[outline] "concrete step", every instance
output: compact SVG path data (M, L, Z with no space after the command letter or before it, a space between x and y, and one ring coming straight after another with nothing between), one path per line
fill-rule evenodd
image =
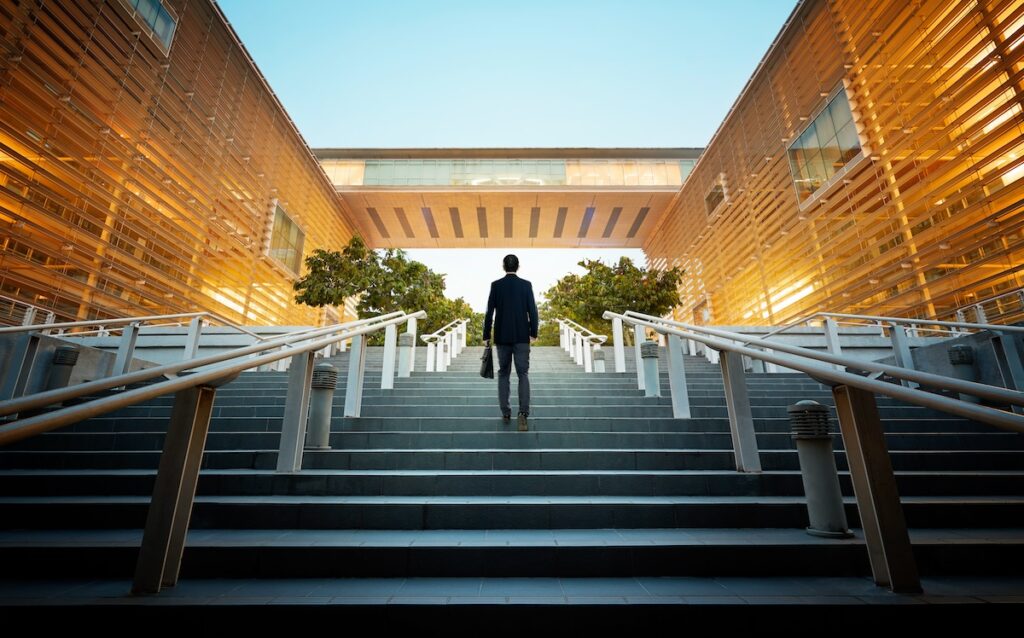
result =
M636 470L602 469L595 462L590 469L523 469L417 469L305 470L300 475L282 474L267 470L204 470L199 477L197 494L211 496L261 495L436 496L515 496L519 495L586 496L802 496L803 485L799 471L770 471L754 474L723 470ZM156 470L0 470L0 496L152 495ZM898 489L902 496L968 496L976 494L1022 496L1023 472L917 472L896 474ZM849 474L840 473L840 485L845 495L854 496Z
M515 432L515 424L504 425L498 417L490 427L483 428L474 421L466 422L462 428L454 426L455 419L393 419L389 422L367 423L361 420L352 431L379 432L378 444L412 449L423 438L414 438L418 432L434 432L439 434L434 441L455 443L462 439L464 447L492 443L486 447L503 447L502 443L515 447L579 447L594 439L586 435L603 431L613 432L623 438L609 438L621 448L631 432L621 421L604 424L582 419L574 424L569 419L557 424L546 424L542 419L531 419L531 431ZM50 432L6 446L6 450L162 450L164 434L157 432ZM994 431L990 432L919 433L889 432L885 436L889 450L949 450L1024 449L1024 437L1016 433ZM679 431L686 425L672 424L672 429L658 430L652 420L640 420L632 433L663 433L663 437L648 437L645 442L663 447L703 449L728 449L732 447L731 436L728 432ZM246 449L275 450L279 447L281 433L272 431L234 432L211 431L207 437L206 448L210 450ZM795 448L789 432L760 432L756 437L760 450ZM331 447L341 448L339 432L330 434ZM834 439L834 447L842 450L842 439Z
M851 539L824 539L793 529L611 529L381 530L194 530L188 535L182 579L239 578L354 578L447 577L571 577L686 576L695 577L864 576L870 573L861 530L855 528ZM65 530L0 531L0 557L6 577L39 578L113 577L131 578L142 535L142 529L71 529ZM910 529L910 535L921 573L926 576L977 574L1019 576L1013 566L1024 560L1024 529ZM606 595L611 592L592 586L588 593Z
M170 418L152 416L124 418L99 417L61 428L65 432L166 432ZM958 418L932 419L888 419L882 428L889 432L950 433L955 432L991 433L996 431L989 425ZM221 432L280 431L283 417L232 417L218 416L211 419L211 430ZM684 420L672 419L668 431L690 431L729 432L729 419L704 417ZM462 419L448 421L451 431L500 431L507 430L507 426L500 422L487 419ZM754 423L755 431L783 433L792 430L789 418L755 418ZM365 418L357 420L334 415L331 422L333 431L340 432L370 425ZM584 420L551 418L544 421L549 430L562 422L568 423L560 430L585 431L589 427ZM632 419L617 424L617 431L636 431L634 424L644 420ZM401 419L386 421L401 430ZM838 429L833 421L833 432Z
M734 453L728 449L663 449L652 445L649 449L635 448L614 449L610 448L482 449L475 447L432 449L390 449L383 446L375 449L344 449L304 452L304 470L401 469L503 469L520 470L543 469L706 470L731 471L735 469ZM154 469L158 466L160 451L0 451L0 469ZM891 451L892 463L895 471L1024 471L1024 450L918 451ZM277 450L208 450L203 457L203 467L211 469L276 469ZM781 470L794 471L799 469L796 450L766 450L761 453L762 468L767 471ZM840 451L835 454L838 470L846 471L845 453Z
M189 529L494 529L691 528L695 527L802 528L807 525L806 505L802 497L736 496L705 497L693 496L319 496L264 495L258 496L196 496ZM0 529L61 529L69 526L100 529L143 528L150 498L146 496L0 496L0 507L5 513ZM945 528L1024 527L1024 496L992 496L920 497L908 496L901 499L908 526ZM847 519L851 527L860 525L854 500L844 499Z

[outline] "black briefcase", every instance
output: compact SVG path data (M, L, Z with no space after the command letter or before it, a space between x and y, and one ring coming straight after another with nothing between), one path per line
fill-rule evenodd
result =
M481 357L481 361L480 376L486 378L494 378L493 354L493 350L491 346L486 346Z

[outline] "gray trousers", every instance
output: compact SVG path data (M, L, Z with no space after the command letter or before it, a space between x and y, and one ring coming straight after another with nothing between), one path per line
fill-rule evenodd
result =
M530 343L516 343L514 344L496 344L498 356L498 383L499 405L503 414L511 412L509 405L511 365L514 356L516 372L518 379L518 391L519 411L529 414L530 393L528 376L530 347Z

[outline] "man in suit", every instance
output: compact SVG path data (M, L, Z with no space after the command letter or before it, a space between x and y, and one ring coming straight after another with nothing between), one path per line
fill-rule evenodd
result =
M504 256L503 263L506 277L492 282L484 321L483 336L486 348L490 346L493 313L494 341L497 348L499 365L498 380L499 405L505 422L509 422L511 417L509 402L511 364L514 357L518 381L518 396L519 402L518 431L526 431L530 397L528 376L530 345L538 336L539 319L531 283L516 276L519 265L519 259L512 254Z

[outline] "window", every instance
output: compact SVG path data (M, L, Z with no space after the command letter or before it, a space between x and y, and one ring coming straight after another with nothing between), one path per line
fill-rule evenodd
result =
M810 198L825 185L850 162L861 154L861 146L845 90L840 90L792 144L787 152L799 202L803 202Z
M276 206L273 226L268 254L297 275L300 271L303 252L304 234L297 224L286 214L280 206Z
M124 0L135 12L136 17L146 25L159 42L165 53L169 51L178 21L163 5L162 0Z
M726 200L725 177L724 173L722 173L705 196L705 205L706 211L709 216L714 214L717 208Z

